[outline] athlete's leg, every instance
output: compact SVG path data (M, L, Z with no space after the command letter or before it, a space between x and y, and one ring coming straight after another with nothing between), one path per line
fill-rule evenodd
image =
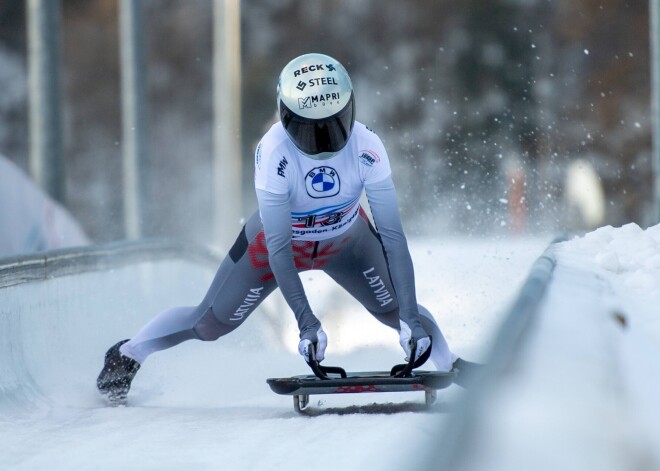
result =
M451 351L440 329L432 315L424 306L418 304L419 311L422 325L427 333L432 337L432 343L431 360L435 366L440 371L450 371L454 363L459 357Z
M366 217L362 216L344 235L344 243L341 251L331 258L323 269L330 276L362 304L376 319L400 332L398 305L392 284L385 255L377 233ZM427 309L418 304L422 326L433 339L431 359L437 369L441 371L449 371L456 357L450 350L439 327Z
M221 264L203 301L197 306L171 308L160 313L140 330L131 340L120 347L121 353L141 363L153 352L167 349L189 339L215 340L237 328L276 287L276 282L270 270L263 232L258 214L254 214L242 230L228 255Z
M197 307L173 307L158 314L139 331L130 341L123 344L119 349L122 354L137 361L142 364L148 355L156 351L166 349L184 341L194 338L191 326L196 322L197 316Z

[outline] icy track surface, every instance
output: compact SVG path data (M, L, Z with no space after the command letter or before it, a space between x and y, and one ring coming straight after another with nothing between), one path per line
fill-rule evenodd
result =
M129 337L155 314L166 307L195 304L203 295L214 273L210 269L175 259L18 285L0 290L0 470L176 470L185 469L270 470L308 468L322 470L406 469L421 443L431 442L463 391L454 386L440 392L438 402L431 412L414 412L424 402L422 393L311 396L311 405L318 413L313 418L296 415L290 397L271 393L265 378L307 373L307 367L294 351L298 341L292 317L277 291L238 331L214 343L190 342L148 358L136 378L127 407L107 408L96 393L95 382L106 349L118 340ZM479 361L505 310L525 278L529 267L549 243L549 239L476 240L472 239L412 240L411 247L416 269L419 301L434 313L455 353ZM402 360L396 334L381 326L322 274L309 273L302 276L314 310L321 316L330 340L326 362L357 371L386 369ZM358 337L357 332L369 332L368 338Z

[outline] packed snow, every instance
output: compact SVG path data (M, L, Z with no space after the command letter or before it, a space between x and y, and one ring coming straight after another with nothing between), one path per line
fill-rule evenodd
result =
M657 361L660 354L660 225L643 230L634 223L618 228L606 227L559 244L553 250L557 263L549 289L541 305L535 325L511 372L496 385L481 395L488 397L480 403L478 430L468 438L461 469L478 470L599 470L660 469L660 410L657 406L660 389Z
M310 467L318 471L341 469L404 469L420 457L442 451L441 438L458 408L467 406L464 391L456 386L440 391L438 402L430 411L420 411L424 394L413 393L312 396L313 417L298 416L293 410L291 397L271 393L265 378L307 373L306 366L295 352L293 325L278 292L234 334L212 343L188 342L149 358L137 376L126 407L106 408L93 387L105 350L118 339L128 337L159 310L177 304L187 304L201 297L214 271L178 261L160 261L144 266L60 278L5 288L0 299L0 331L4 360L0 360L0 469L125 469L213 469L270 470ZM473 457L465 469L655 469L660 463L660 415L654 401L660 394L654 359L659 358L660 332L660 225L645 230L631 224L620 228L605 227L555 246L556 272L517 371L493 389L493 409L484 413L479 434L469 437ZM487 362L491 339L534 262L551 238L411 240L420 301L434 313L453 350L465 358ZM379 325L322 275L310 272L302 277L314 309L322 317L330 341L325 361L355 371L386 369L402 360L396 335Z

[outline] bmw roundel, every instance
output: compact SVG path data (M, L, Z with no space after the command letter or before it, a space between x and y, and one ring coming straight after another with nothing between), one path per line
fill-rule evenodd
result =
M311 170L306 174L305 179L306 188L308 195L314 198L322 198L335 196L339 193L340 187L340 180L336 170L330 167L324 166L322 167L317 167Z

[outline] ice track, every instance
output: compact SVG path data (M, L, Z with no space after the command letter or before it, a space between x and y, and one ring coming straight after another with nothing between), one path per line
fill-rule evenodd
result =
M96 393L95 382L105 350L119 339L128 338L157 312L170 306L195 304L204 294L217 266L218 257L203 250L158 241L55 252L40 256L0 261L0 324L0 469L25 470L117 469L128 470L209 469L264 470L291 469L292 463L313 464L315 471L343 469L402 469L418 451L419 437L432 441L463 391L454 386L439 392L439 402L430 413L416 412L424 394L372 394L311 397L318 412L312 419L294 413L290 398L273 394L264 380L268 377L306 373L306 366L294 352L297 334L290 314L277 291L238 331L214 343L189 342L149 358L136 378L127 407L107 408ZM413 240L411 245L416 268L419 300L434 313L454 351L477 360L500 319L500 315L524 279L530 265L548 243L548 238L494 241L462 239ZM321 316L329 336L328 360L351 370L383 369L401 361L396 334L381 326L322 274L309 273L302 276L314 310ZM355 332L371 332L369 339L359 338Z

